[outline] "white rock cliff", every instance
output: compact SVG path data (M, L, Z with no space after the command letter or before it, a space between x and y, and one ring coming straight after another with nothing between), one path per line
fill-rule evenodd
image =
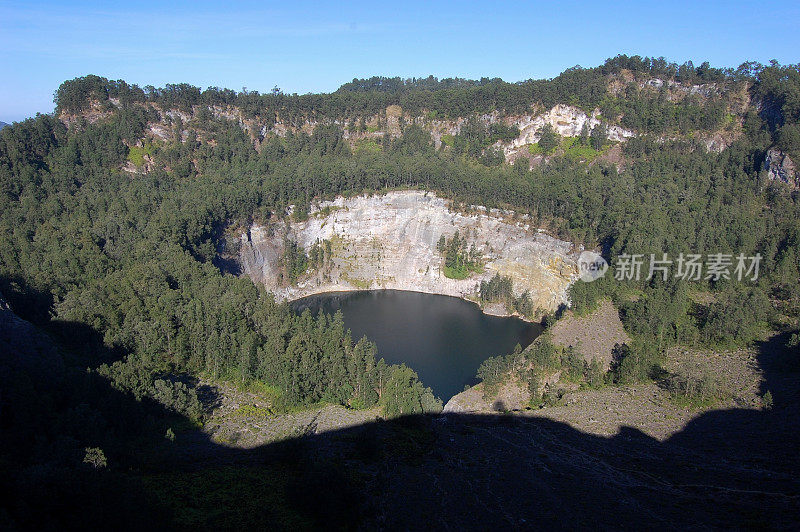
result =
M476 207L471 215L450 210L449 202L432 194L419 191L401 191L378 196L364 196L321 203L306 221L289 223L281 221L264 226L254 225L241 238L239 257L243 272L257 282L262 283L281 300L293 300L317 293L366 289L397 289L470 298L476 294L480 281L489 279L497 273L511 277L516 295L528 291L536 308L550 311L567 302L567 289L577 277L576 259L581 250L571 244L549 236L530 226L525 215L513 220L513 213ZM442 274L443 260L436 248L441 235L451 236L457 231L481 252L485 261L485 271L463 280L449 279ZM296 285L287 286L281 275L281 261L285 238L295 241L307 251L316 242L330 241L332 254L326 266L302 276ZM489 308L492 313L504 313L504 309Z

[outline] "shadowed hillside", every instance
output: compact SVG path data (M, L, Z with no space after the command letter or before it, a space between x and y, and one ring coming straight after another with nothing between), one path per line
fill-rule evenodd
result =
M313 427L291 439L247 451L216 445L205 434L185 426L172 441L164 437L163 426L180 427L180 419L160 407L115 391L100 377L77 377L68 372L60 382L27 380L32 388L18 385L38 370L21 368L7 350L3 355L2 389L3 463L10 475L4 476L0 522L11 529L115 524L124 529L158 524L195 529L231 529L240 527L405 529L421 526L439 529L582 527L673 529L677 527L726 528L752 527L793 528L800 505L800 464L797 457L797 366L785 366L791 354L776 344L761 345L761 360L769 389L774 390L777 405L772 411L728 410L705 413L667 441L660 442L630 428L610 438L589 435L548 419L501 415L469 415L409 416L316 435ZM2 336L20 357L53 356L45 335L3 309ZM96 468L81 461L70 449L80 450L77 440L92 438L107 450L107 466ZM95 422L78 422L79 411ZM59 423L58 418L72 418L72 426Z

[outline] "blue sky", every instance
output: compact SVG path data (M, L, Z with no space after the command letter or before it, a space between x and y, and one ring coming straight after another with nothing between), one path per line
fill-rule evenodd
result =
M196 85L267 91L277 85L286 92L327 92L356 77L380 76L501 77L509 81L553 76L572 65L594 66L619 53L659 56L678 62L708 60L715 66L735 66L746 60L800 63L800 3L796 1L769 2L667 1L653 2L507 2L431 1L382 3L375 0L327 3L206 1L176 2L141 0L122 2L52 1L0 2L0 121L16 121L53 110L52 94L62 81L90 73L143 85L187 82Z

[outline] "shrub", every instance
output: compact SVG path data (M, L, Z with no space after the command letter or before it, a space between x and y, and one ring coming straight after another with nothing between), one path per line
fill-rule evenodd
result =
M545 392L542 397L542 401L544 405L548 407L557 406L562 404L563 398L565 391L562 389L556 389L556 390L548 388Z
M82 462L89 465L95 469L99 469L107 467L107 460L102 449L98 448L91 448L87 447L85 450L85 455Z
M548 337L544 336L532 345L525 353L526 357L536 369L545 370L550 370L557 369L560 364L560 357L554 345Z
M530 394L530 401L531 406L535 405L541 402L542 397L540 391L540 384L539 377L535 371L531 370L528 376L528 390Z
M602 363L594 357L591 362L584 362L584 377L587 385L592 388L598 388L604 385L604 373Z
M657 368L656 360L656 352L652 345L641 341L635 341L632 347L626 344L615 344L612 353L611 373L613 382L617 384L629 384L642 381L651 377L655 372Z
M718 300L710 305L702 330L704 340L713 344L725 344L742 345L753 341L764 327L773 313L771 304L766 294L758 287L746 289L734 286L722 293Z
M545 154L551 153L560 143L560 137L550 124L545 124L541 131L539 145Z
M679 372L670 376L667 380L667 389L676 402L685 406L700 407L712 405L722 398L723 394L721 386L717 378L708 372L704 372L699 376L686 372Z
M564 352L561 357L561 365L564 369L566 379L574 381L578 381L582 379L584 375L584 361L582 356L573 346L569 346Z
M763 395L762 400L762 405L765 410L771 410L773 407L773 397L770 391L769 390Z
M201 412L201 406L195 390L188 387L183 383L179 381L172 381L164 379L158 379L154 382L151 397L165 407L177 413L185 415L193 419L199 419Z

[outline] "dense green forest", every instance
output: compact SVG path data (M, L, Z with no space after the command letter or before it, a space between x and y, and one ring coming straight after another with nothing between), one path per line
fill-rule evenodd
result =
M0 397L5 460L33 464L59 447L64 464L101 440L107 453L122 445L116 438L140 430L162 431L166 426L146 411L152 403L194 420L201 416L193 378L267 386L279 408L290 409L325 402L360 408L380 405L387 415L437 411L442 405L409 368L385 364L369 341L351 339L338 316L297 315L252 281L221 273L215 264L225 228L268 219L295 203L301 213L316 199L409 187L435 191L460 203L513 208L558 236L599 250L612 264L619 254L740 253L764 256L757 282L650 280L616 282L611 275L593 283L575 283L570 295L574 310L584 313L604 296L614 299L635 342L619 359L614 378L624 382L647 377L665 348L676 343L746 344L768 327L791 327L798 317L800 265L800 195L785 184L768 180L762 170L766 150L777 145L788 154L800 154L800 74L797 66L745 64L733 71L621 55L594 69L573 68L553 79L520 82L382 78L352 81L330 95L259 94L173 84L158 90L90 76L63 83L56 93L56 115L40 115L0 131L0 291L16 313L48 332L61 347L71 374L54 392L42 393L34 375L15 376L17 387ZM404 134L372 150L353 150L333 120L357 121L398 103L407 112L446 117L470 117L495 110L518 113L563 102L601 111L604 118L642 133L622 146L624 165L588 164L555 155L536 166L504 164L485 149L494 141L512 138L514 130L468 126L450 150L436 150L429 134L419 126L404 126ZM285 137L269 135L257 146L239 124L198 111L190 123L174 122L174 141L146 138L147 123L159 119L158 108L191 111L194 106L232 105L266 124L328 118L310 134L289 130ZM607 79L623 72L692 84L717 83L725 89L711 99L676 102L635 93L612 96ZM709 152L691 132L719 128L727 118L726 94L745 87L754 103L742 118L744 133L720 153ZM140 400L142 412L125 414L125 422L99 397L109 382L117 393ZM456 238L441 244L455 275L478 264ZM77 119L68 129L58 117L61 112L81 114L94 102L104 106L108 116L96 121ZM546 347L532 355L544 365L576 364L570 353L555 355ZM500 277L482 288L487 302L510 296ZM148 172L129 174L121 169L126 162L141 162L144 152L154 162ZM48 425L55 414L94 422L65 424ZM596 367L572 368L595 383ZM485 379L499 371L496 360L482 369ZM22 430L19 419L42 418ZM12 401L29 410L10 414ZM291 267L306 255L294 253Z
M608 91L608 78L626 71L644 79L657 78L689 85L718 83L727 91L749 80L764 68L754 63L745 63L737 69L716 69L704 63L696 68L691 61L680 65L657 58L617 56L594 68L572 67L553 79L533 80L511 83L498 79L483 78L479 80L422 78L410 79L375 77L368 79L356 79L330 94L284 94L277 87L265 95L244 89L240 92L212 87L203 89L186 84L169 84L161 88L131 85L122 80L112 81L96 76L88 76L63 83L56 93L57 110L78 113L87 110L92 99L110 107L109 98L117 99L123 107L145 102L155 103L166 109L189 111L195 106L233 106L239 108L246 116L261 119L266 126L280 120L296 126L305 120L335 120L359 124L359 120L382 112L390 105L398 105L413 115L427 114L431 118L466 117L497 111L510 114L529 112L532 103L547 109L558 103L574 105L590 110L599 107L603 115L615 121L622 116L623 123L644 131L659 133L677 126L684 128L713 126L723 119L721 98L712 98L708 104L692 98L676 105L664 99L643 99L636 93L613 95ZM503 136L508 131L494 131L493 135Z
M205 164L220 165L217 173L186 179L172 173L157 172L136 180L118 170L127 154L124 134L141 135L142 122L132 125L124 112L108 123L93 125L70 135L57 120L44 116L21 124L3 136L3 292L20 314L44 326L51 321L80 323L96 334L79 343L88 360L120 388L141 396L155 396L154 384L161 375L187 373L242 382L263 381L276 388L277 402L287 407L324 401L358 407L382 404L388 412L405 413L427 411L438 407L430 391L419 386L413 371L376 361L373 344L351 341L338 318L295 316L287 307L276 305L269 294L246 280L222 275L212 263L220 231L227 220L251 216L263 205L245 173L226 185L226 147L203 158ZM237 149L249 151L242 160L259 158L246 138L229 131L238 141ZM317 147L324 141L305 140ZM45 295L31 300L30 292ZM394 393L383 394L388 385ZM183 155L192 158L191 148Z
M125 104L103 121L76 124L69 132L58 119L43 115L3 130L0 154L3 188L1 258L4 294L22 314L40 324L52 319L80 322L101 334L103 350L93 355L119 385L144 395L156 375L189 372L248 382L253 379L271 383L289 406L327 400L343 404L371 405L383 396L380 385L394 369L373 365L370 347L349 340L339 324L292 315L247 281L220 275L212 263L226 224L271 216L293 202L302 206L317 198L397 187L417 187L437 191L465 203L515 207L563 238L601 248L609 259L623 253L689 253L696 250L764 256L763 275L753 287L721 282L691 289L719 292L718 302L699 317L684 286L652 281L621 287L608 280L574 286L572 300L578 310L614 290L632 330L658 335L660 342L728 339L748 341L750 328L725 322L742 301L776 300L796 311L792 287L798 277L798 197L778 183L765 182L759 172L765 149L777 142L793 153L792 134L798 122L797 67L744 65L734 72L663 64L653 60L618 57L595 69L569 71L546 84L558 93L576 94L564 80L581 72L599 81L623 68L690 82L749 80L752 94L773 109L766 119L752 109L744 119L745 135L719 155L709 153L689 137L661 142L645 134L624 144L627 167L621 172L607 164L586 165L564 157L534 167L481 164L479 151L436 152L427 133L414 125L380 151L351 151L338 126L318 126L311 135L296 133L266 139L258 151L237 123L207 117L189 125L182 142L165 142L151 149L156 169L134 178L119 170L157 110ZM97 94L134 102L146 97L176 107L214 101L178 98L181 90L146 91L91 76L63 84L57 94L58 109L80 110ZM345 85L337 94L425 95L477 89L501 82L372 81ZM467 250L446 250L454 270L468 266ZM481 142L483 133L466 128L467 141ZM42 300L25 300L30 289L44 295ZM427 396L415 400L416 410L431 402ZM755 321L768 321L768 303ZM622 301L631 292L639 294L633 302ZM199 142L196 130L214 142ZM671 304L669 312L649 306ZM293 364L302 352L304 364Z

